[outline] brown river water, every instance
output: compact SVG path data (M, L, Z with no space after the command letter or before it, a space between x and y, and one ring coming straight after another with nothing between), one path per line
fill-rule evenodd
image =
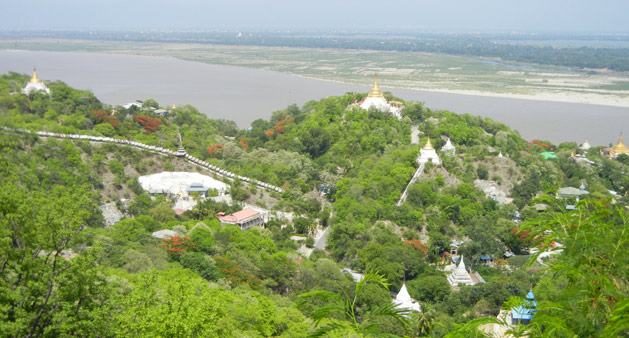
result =
M247 128L253 120L270 118L272 112L294 104L301 105L308 101L351 92L368 92L371 84L363 86L303 78L277 72L185 61L172 58L92 53L0 50L0 73L15 72L31 74L33 66L37 67L39 77L44 80L60 80L76 88L91 90L104 104L119 105L152 97L164 106L191 104L209 117L234 120L241 128ZM549 140L556 143L567 141L582 142L586 139L593 145L606 145L617 142L619 131L629 131L629 108L599 105L505 98L393 88L386 88L386 77L379 80L382 90L390 90L394 95L409 101L420 101L432 109L445 109L458 113L466 113L492 118L518 130L524 138Z

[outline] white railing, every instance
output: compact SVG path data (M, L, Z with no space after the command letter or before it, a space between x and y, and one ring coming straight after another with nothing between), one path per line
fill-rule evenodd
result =
M409 187L415 183L423 171L424 169L425 163L421 163L414 173L413 177L411 179L403 192L397 204L398 207L402 205L402 203L406 201L408 191Z
M283 189L267 183L236 174L226 170L219 168L193 156L186 154L183 156L178 156L176 151L156 146L151 146L134 141L105 137L86 135L53 133L44 131L33 131L17 128L12 128L0 126L0 130L22 133L34 133L43 137L50 137L86 140L96 142L101 142L129 146L149 151L182 158L191 163L213 172L218 175L226 177L232 180L236 178L241 180L258 186L265 189L283 193Z

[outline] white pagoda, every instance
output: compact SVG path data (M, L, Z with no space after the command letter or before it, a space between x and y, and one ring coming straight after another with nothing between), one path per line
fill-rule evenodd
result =
M418 164L427 163L432 163L436 165L438 165L441 163L440 159L431 143L430 138L429 136L425 145L420 151L420 155L417 159Z
M446 143L441 149L442 153L450 155L455 155L456 153L456 149L452 143L451 142L450 138L448 138Z
M459 265L454 270L451 274L446 277L448 281L453 288L457 288L460 285L474 285L475 283L469 273L467 272L464 261L463 256L461 256Z
M39 91L43 91L47 93L48 94L50 94L50 90L47 87L37 76L36 70L34 67L32 78L22 90L22 93L28 95L32 93L33 92Z
M401 120L401 106L394 106L388 103L383 94L380 90L377 83L377 73L374 78L374 84L371 90L366 98L359 103L359 106L363 109L367 110L373 107L382 112L387 112L392 114Z
M591 147L591 146L587 140L584 140L586 141L582 143L580 147L580 149L581 149L587 152Z
M421 312L421 308L420 304L416 301L412 300L407 290L405 283L404 282L393 303L396 304L396 308L401 309L405 309L411 311Z

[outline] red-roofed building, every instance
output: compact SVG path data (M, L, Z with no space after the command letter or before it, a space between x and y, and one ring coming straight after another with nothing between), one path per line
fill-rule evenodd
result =
M219 212L218 217L221 223L238 225L242 230L248 229L254 226L261 226L264 222L263 214L251 208L246 208L240 211L227 215Z

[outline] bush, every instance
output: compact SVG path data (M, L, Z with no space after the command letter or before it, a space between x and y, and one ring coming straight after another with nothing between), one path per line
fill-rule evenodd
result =
M207 280L215 281L222 276L219 271L210 258L202 253L198 252L184 252L180 257L180 262L184 267L192 270L198 273L202 277Z
M516 269L521 269L526 263L529 257L530 256L526 256L518 255L507 258L507 263L511 268Z
M97 124L93 129L93 130L103 136L110 137L115 136L116 132L114 128L111 124L107 123Z
M439 302L446 298L451 292L450 286L444 276L436 276L431 276L421 277L408 282L408 287L410 295L414 298L420 301Z
M310 236L306 239L305 244L307 248L313 248L315 243L315 241L313 237Z
M215 241L215 237L205 224L201 223L201 224L195 227L189 235L192 240L195 244L194 250L205 253L212 253Z
M484 180L486 180L488 177L489 169L487 165L480 163L482 164L479 164L476 170L477 175L479 179Z
M312 223L310 219L302 217L295 219L294 224L296 233L301 234L306 234L310 230Z

